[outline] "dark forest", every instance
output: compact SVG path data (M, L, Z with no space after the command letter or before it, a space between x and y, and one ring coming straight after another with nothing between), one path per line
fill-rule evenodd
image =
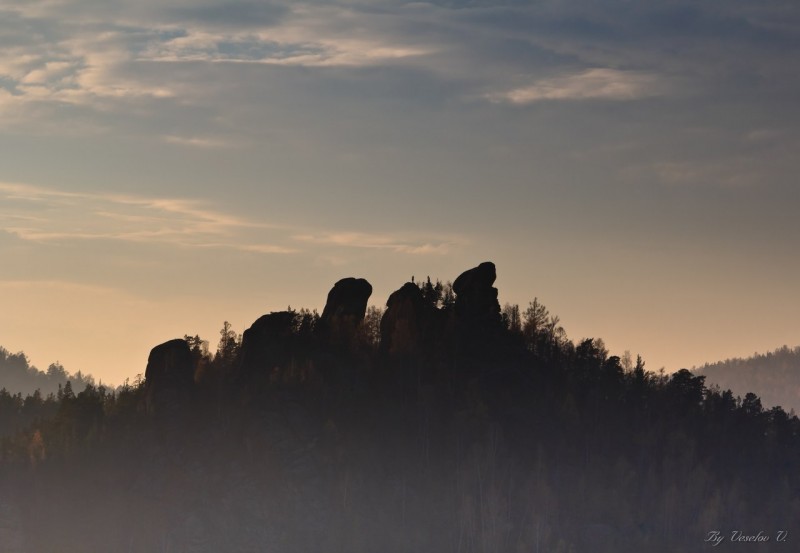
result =
M800 538L800 421L779 407L765 408L753 392L741 397L705 382L705 377L684 369L670 375L646 370L644 360L610 355L599 338L573 341L538 298L525 307L499 304L494 264L485 262L452 281L408 282L388 297L385 308L367 307L373 287L364 279L344 278L331 289L323 312L290 309L261 316L240 337L225 322L215 353L201 337L188 334L152 348L143 377L114 390L88 380L57 382L57 389L26 394L0 390L0 550L10 553L179 552L476 552L590 553L731 551L796 551Z

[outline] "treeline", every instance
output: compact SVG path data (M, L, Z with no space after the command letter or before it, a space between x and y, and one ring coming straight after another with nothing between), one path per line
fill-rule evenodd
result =
M51 400L53 412L1 443L0 496L6 498L7 527L23 552L162 551L295 552L314 551L610 553L724 551L741 545L728 542L715 548L705 540L711 531L765 532L772 537L759 551L785 551L800 537L800 421L779 408L765 409L758 397L706 386L705 377L685 370L672 375L647 371L644 360L610 354L600 339L573 340L537 298L524 307L504 306L430 279L392 298L387 309L363 308L353 329L348 309L285 311L264 316L241 336L224 323L215 352L197 335L153 348L145 380L112 392L95 386ZM775 543L777 531L789 531L789 543Z
M709 383L715 384L724 389L730 389L741 395L752 392L759 396L765 406L781 406L788 411L800 412L800 346L792 348L784 346L773 351L763 354L755 354L748 358L734 358L693 368L694 372L706 376Z

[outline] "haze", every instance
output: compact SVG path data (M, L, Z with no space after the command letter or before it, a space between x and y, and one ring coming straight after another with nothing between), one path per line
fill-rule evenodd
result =
M114 384L143 371L150 348L171 338L197 333L215 345L224 319L240 333L260 315L289 306L321 309L332 283L345 276L365 277L375 287L370 303L379 305L410 276L449 279L487 259L497 264L500 301L525 305L536 296L559 317L571 338L601 337L613 354L641 353L650 369L675 369L800 343L797 187L800 10L792 3L732 1L635 3L619 0L604 2L252 2L4 0L0 10L0 346L25 352L40 369L54 361Z

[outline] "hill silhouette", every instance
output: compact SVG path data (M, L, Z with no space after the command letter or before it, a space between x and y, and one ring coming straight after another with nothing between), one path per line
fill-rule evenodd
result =
M37 390L43 395L56 394L59 388L64 386L68 381L72 381L73 385L82 389L86 384L96 384L94 379L91 375L83 374L80 370L73 374L69 373L60 363L56 362L49 365L47 371L42 371L31 365L26 355L22 351L12 355L7 349L0 347L0 389L4 389L11 394L19 394L28 395Z
M763 532L758 551L789 551L800 537L800 422L779 408L765 409L753 394L739 400L731 392L707 388L704 377L685 370L670 376L648 372L641 357L634 365L608 353L600 339L571 340L538 298L525 307L498 304L495 266L488 261L459 275L453 282L406 283L389 297L385 309L367 306L373 288L363 279L343 279L332 288L322 315L307 310L272 312L261 317L239 337L225 322L215 355L198 335L170 340L152 348L143 380L114 391L91 385L76 394L71 386L56 397L26 399L33 423L0 443L0 535L8 551L99 552L113 551L278 552L350 551L614 553L724 551L743 547L735 538ZM714 531L724 538L717 548L708 540Z
M800 412L800 346L792 348L784 346L764 354L755 354L748 358L734 358L693 368L694 372L706 376L708 382L718 385L721 389L730 389L735 393L743 396L750 392L758 395L764 407L780 406L787 411Z

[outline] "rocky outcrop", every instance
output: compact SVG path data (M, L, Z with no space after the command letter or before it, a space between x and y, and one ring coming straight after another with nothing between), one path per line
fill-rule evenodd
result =
M453 283L453 290L456 295L455 308L456 316L462 326L478 330L495 330L501 326L501 311L498 299L498 290L492 286L496 279L496 268L492 262L485 262L462 273Z
M358 324L363 320L366 310L368 300L372 292L372 286L365 279L349 277L338 281L330 291L321 318L322 324L329 324L333 322L340 322L352 324Z
M502 321L497 289L493 285L496 279L496 269L494 263L486 262L461 274L452 285L456 297L453 306L438 309L424 297L422 290L412 282L407 283L388 298L386 311L381 322L381 349L390 355L431 362L435 365L448 365L448 358L454 354L459 355L462 361L485 361L485 355L491 355L502 333Z
M154 347L149 354L145 375L145 401L147 412L151 414L162 415L167 415L183 408L191 398L194 391L194 367L191 353L187 342L182 339L175 339Z
M502 349L503 330L500 306L498 300L498 291L493 285L496 278L495 264L489 262L485 262L463 273L453 282L453 290L456 296L450 329L453 337L454 349L460 357L460 370L466 373L480 372L486 367L497 363L497 355Z
M338 345L349 344L354 337L357 329L363 320L366 312L367 304L373 288L367 280L349 277L338 281L330 291L319 324L319 332L323 340L330 345Z
M432 341L437 313L437 309L425 300L419 287L408 281L398 290L392 293L387 301L387 308L380 323L381 339L381 347L384 352L396 356L417 357L429 351Z
M286 365L292 356L293 335L295 320L295 313L291 311L280 311L264 315L255 321L243 334L239 372L240 379L246 380L257 374L264 374L270 372L273 368Z

